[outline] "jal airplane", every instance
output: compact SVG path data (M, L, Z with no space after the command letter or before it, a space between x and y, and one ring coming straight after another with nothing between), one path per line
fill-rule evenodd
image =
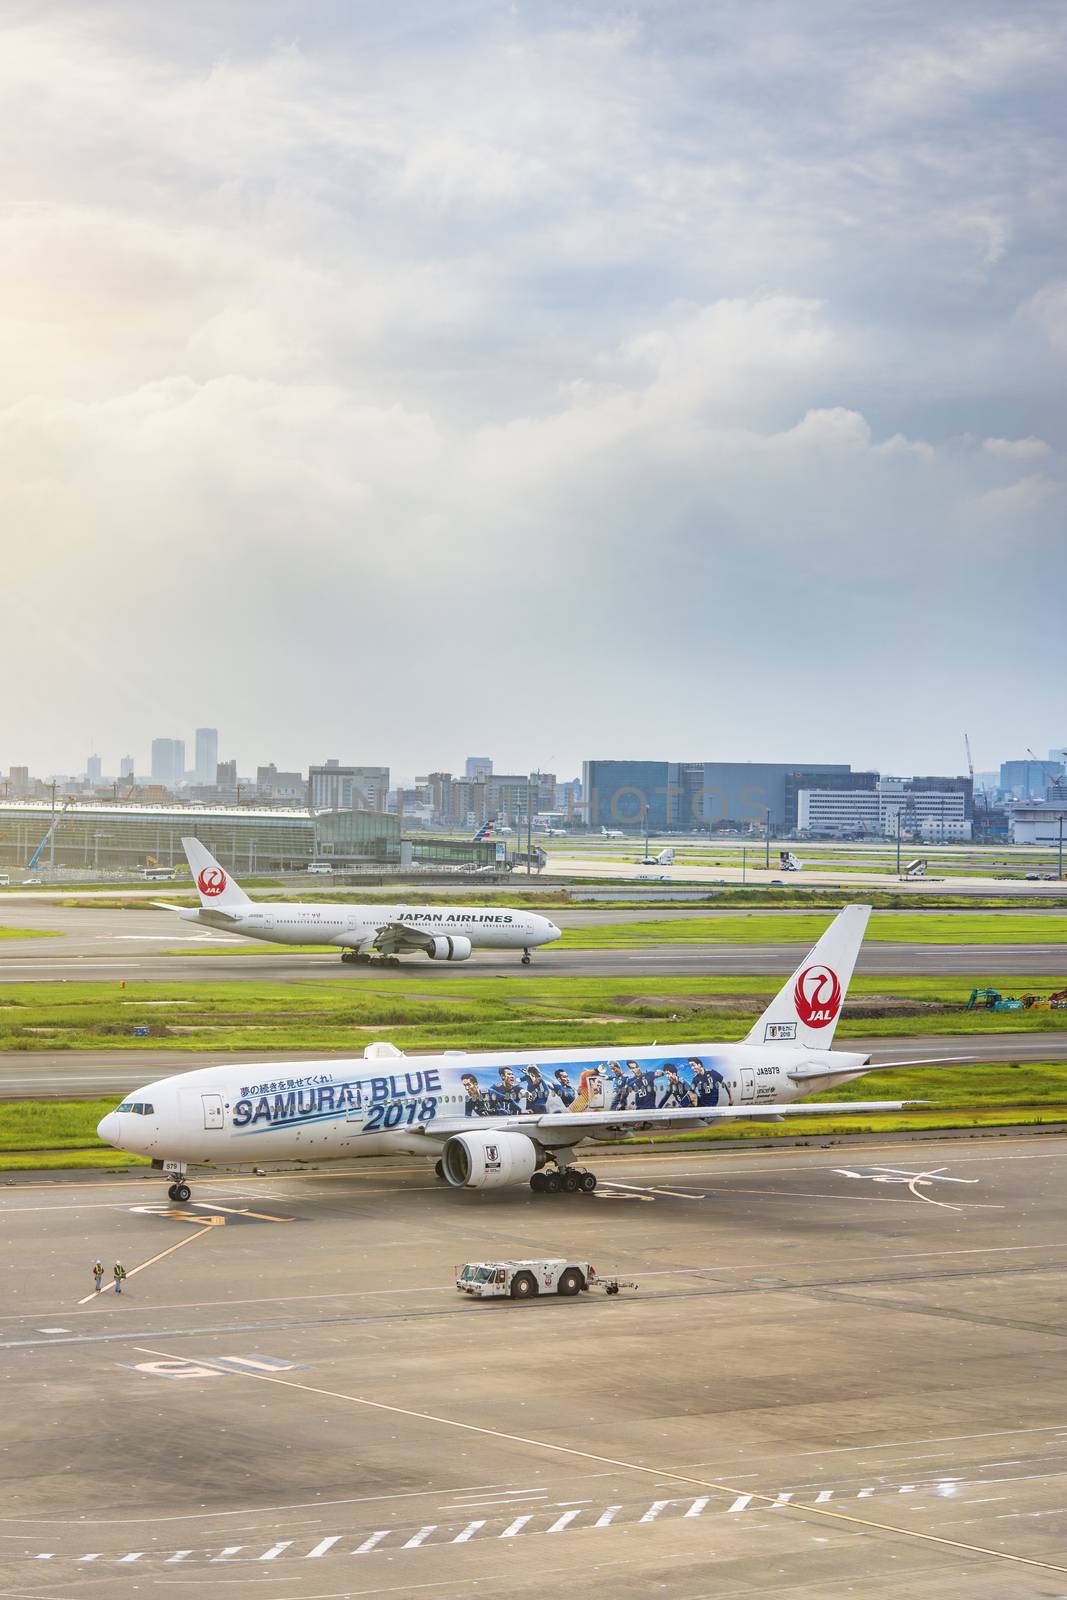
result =
M530 964L530 950L561 938L561 930L546 917L505 907L487 907L322 904L293 902L269 903L254 902L196 838L181 839L202 904L195 909L154 902L187 920L251 938L292 945L336 945L345 962L368 962L376 957L397 965L401 955L422 953L432 960L457 962L469 959L473 949L522 950L522 965Z
M638 1132L704 1128L735 1119L780 1119L787 1115L900 1110L908 1101L799 1104L812 1093L838 1087L873 1070L919 1064L899 1061L872 1063L867 1054L829 1049L871 908L845 907L740 1044L619 1047L610 1060L602 1048L466 1054L457 1050L409 1058L389 1043L368 1044L360 1060L213 1066L148 1083L101 1120L97 1133L107 1144L148 1157L170 1180L170 1198L182 1202L190 1199L189 1167L308 1163L394 1153L426 1156L440 1178L456 1188L478 1190L527 1183L537 1192L592 1192L596 1175L570 1163L572 1152L586 1140L614 1140Z

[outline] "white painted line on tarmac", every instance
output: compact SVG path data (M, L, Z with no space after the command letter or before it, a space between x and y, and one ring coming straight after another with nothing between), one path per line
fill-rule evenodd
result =
M726 1494L733 1492L728 1485L697 1478L691 1474L672 1472L555 1443L392 1404L340 1391L331 1391L287 1378L256 1372L241 1372L237 1374L249 1381L269 1383L422 1422L477 1434L502 1442L515 1443L636 1473L692 1484ZM816 1515L854 1527L917 1540L973 1555L1067 1574L1067 1566L904 1527L886 1524L802 1502L787 1505L805 1515ZM754 1492L747 1497L765 1504L786 1506L793 1493L774 1499L765 1493ZM161 1359L188 1359L154 1349L138 1347L138 1351Z

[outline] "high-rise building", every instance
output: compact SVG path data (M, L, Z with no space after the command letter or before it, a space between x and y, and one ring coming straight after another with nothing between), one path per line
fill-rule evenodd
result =
M135 775L135 764L133 756L124 756L120 758L119 776L121 780L127 780L132 781Z
M175 788L184 780L185 768L185 740L165 738L157 738L152 741L151 752L151 774L153 781L167 788Z
M1020 801L1043 799L1050 778L1055 779L1064 775L1063 761L1054 760L1044 763L1034 760L1009 760L1000 765L1000 789Z
M29 794L31 785L30 780L29 768L25 766L10 766L8 776L8 786L12 797L17 798L23 797Z
M353 809L385 811L389 789L389 767L341 766L337 760L331 758L321 765L310 767L307 788L309 806L313 810L346 810Z
M194 781L198 784L213 784L216 780L218 761L218 731L213 728L198 728L195 732L195 756Z
M493 771L493 763L491 758L478 756L468 756L465 761L465 778L469 781L485 778L491 775Z
M93 787L97 787L102 782L102 758L98 755L92 754L87 758L86 769L86 776L88 784Z

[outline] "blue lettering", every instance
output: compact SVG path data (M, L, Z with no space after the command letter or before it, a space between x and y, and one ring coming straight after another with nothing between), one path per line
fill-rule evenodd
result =
M287 1120L295 1115L296 1095L292 1092L285 1095L279 1093L275 1095L271 1119L273 1121Z
M316 1108L316 1091L312 1089L308 1090L301 1089L298 1095L297 1109L299 1114L304 1115L312 1113Z
M405 1074L406 1093L409 1095L415 1095L421 1092L423 1085L423 1075L421 1072Z
M267 1096L259 1096L256 1106L255 1111L250 1120L253 1124L263 1120L271 1121L271 1103Z
M333 1086L327 1085L319 1090L319 1110L331 1110L335 1109L335 1090Z
M233 1126L238 1127L243 1126L249 1122L252 1112L252 1102L245 1097L236 1102L233 1111Z
M425 1089L432 1094L440 1093L441 1089L441 1077L439 1069L434 1068L425 1070L423 1076Z
M389 1085L389 1080L384 1078L375 1078L370 1081L371 1099L375 1102L385 1101L390 1098Z

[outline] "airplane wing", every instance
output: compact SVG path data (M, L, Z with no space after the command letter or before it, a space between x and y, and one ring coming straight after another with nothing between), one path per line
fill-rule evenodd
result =
M964 1064L976 1062L979 1057L964 1055L930 1058L912 1058L907 1060L883 1061L845 1069L852 1076L859 1076L881 1070L901 1070L928 1065ZM842 1069L829 1064L808 1062L786 1073L793 1082L805 1082L822 1077L837 1076Z
M425 951L432 948L432 936L424 931L406 924L393 922L382 925L378 928L373 943L373 949L384 955L392 955L407 951Z
M743 1105L718 1107L691 1107L611 1112L602 1110L554 1113L523 1113L508 1115L438 1119L423 1125L422 1131L431 1137L445 1139L464 1132L521 1132L551 1144L551 1134L596 1129L609 1134L627 1134L646 1130L663 1131L673 1128L704 1128L723 1121L755 1119L778 1120L794 1115L832 1115L899 1111L925 1105L925 1101L895 1101L891 1102L868 1102Z

